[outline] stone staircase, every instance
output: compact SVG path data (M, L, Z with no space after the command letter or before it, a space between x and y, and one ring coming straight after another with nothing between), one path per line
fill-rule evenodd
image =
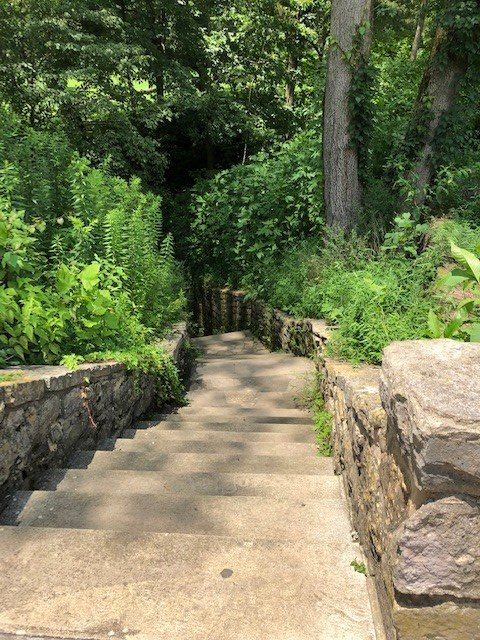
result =
M19 636L30 638L166 640L374 640L375 634L365 576L353 570L351 562L361 556L352 538L338 478L334 475L331 460L317 456L311 416L295 404L294 395L313 366L308 360L267 351L247 333L239 332L197 339L202 352L189 394L189 405L171 414L141 423L98 451L81 451L74 455L66 469L51 469L39 481L34 492L17 492L0 518L0 639Z

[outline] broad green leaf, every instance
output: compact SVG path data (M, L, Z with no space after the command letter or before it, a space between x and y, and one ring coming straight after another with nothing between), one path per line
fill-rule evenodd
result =
M465 318L456 317L452 320L445 326L444 333L444 338L452 338L458 330L465 322Z
M96 262L93 262L82 270L79 275L82 284L85 290L90 290L96 286L99 282L99 278L100 264Z
M64 295L74 286L76 279L74 274L66 265L62 264L59 268L57 272L56 285L57 290L60 295Z
M436 287L439 288L444 288L451 289L461 284L470 279L469 273L466 271L458 269L451 270L453 271L442 276L437 280Z
M14 346L14 350L17 355L23 360L25 359L24 356L24 352L22 348L19 344L15 344Z
M462 264L471 275L471 276L475 281L480 283L480 260L472 253L466 250L459 247L452 242L451 243L451 252L453 257L461 264Z
M443 326L438 317L433 310L430 310L428 314L428 326L430 333L433 338L439 338L443 336Z
M472 342L480 342L480 323L476 323L467 328L467 333L469 334L471 343Z
M464 308L469 312L471 312L476 306L480 306L480 298L466 298L460 302L457 308L458 310Z

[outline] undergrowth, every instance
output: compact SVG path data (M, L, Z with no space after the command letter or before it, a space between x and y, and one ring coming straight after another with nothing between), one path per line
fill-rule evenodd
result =
M129 182L112 176L107 167L95 168L73 151L60 134L33 131L20 125L6 107L2 107L0 129L0 367L21 364L57 364L62 361L71 366L87 360L118 359L132 370L156 375L160 401L179 400L182 394L178 375L170 359L153 343L164 335L173 323L184 316L186 303L181 265L175 260L171 236L162 232L161 201L156 195L144 192L138 178Z
M83 356L72 354L63 357L60 363L70 369L75 369L84 362L98 362L112 360L124 364L127 370L133 372L137 380L140 374L153 376L155 384L155 392L158 405L171 404L178 406L185 404L185 389L180 379L178 370L169 354L159 345L145 344L130 350L117 350L92 352Z
M332 415L326 408L322 393L320 387L321 374L315 369L315 373L307 375L303 387L296 397L296 401L299 405L312 411L313 415L314 428L316 436L316 444L319 455L328 457L332 455L333 448L331 440L332 430Z

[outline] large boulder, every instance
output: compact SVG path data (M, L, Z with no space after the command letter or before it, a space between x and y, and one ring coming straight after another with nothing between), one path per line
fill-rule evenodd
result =
M480 344L443 340L433 340L394 342L385 349L380 381L380 389L383 405L388 415L388 435L392 444L398 448L399 457L413 495L418 497L418 504L425 502L429 495L465 493L476 496L480 496Z

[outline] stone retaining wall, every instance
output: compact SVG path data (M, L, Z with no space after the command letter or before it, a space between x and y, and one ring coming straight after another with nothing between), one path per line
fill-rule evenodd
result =
M395 342L385 350L382 367L366 366L358 367L326 357L325 348L328 332L325 323L308 319L295 319L258 301L248 299L243 293L226 290L200 290L196 294L195 315L205 332L250 329L270 347L316 357L320 384L327 407L332 414L335 469L342 475L352 522L366 555L369 575L374 579L388 639L402 640L480 640L480 345L438 340Z
M49 466L60 466L81 444L84 448L93 447L104 438L131 426L134 420L154 406L156 401L153 377L146 375L135 375L125 369L124 365L114 362L105 362L96 364L82 364L74 372L60 366L28 366L0 370L0 375L18 373L19 377L0 384L0 506L10 490L17 489L30 489L37 475ZM163 345L178 367L183 369L186 330L184 325L178 325Z

